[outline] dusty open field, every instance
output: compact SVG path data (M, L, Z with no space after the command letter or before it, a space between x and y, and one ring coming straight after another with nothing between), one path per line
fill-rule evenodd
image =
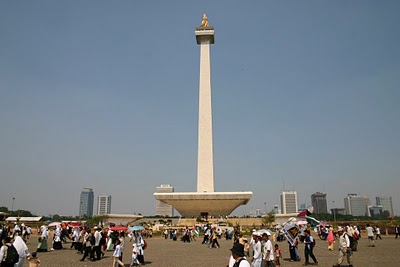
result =
M219 240L221 248L217 249L209 249L207 245L201 244L200 240L190 243L184 243L177 241L167 240L160 238L147 239L148 247L145 251L145 256L146 266L157 267L171 266L184 267L191 266L208 267L219 266L224 267L227 265L230 254L229 248L232 248L232 242L223 239ZM359 243L359 251L354 253L353 258L354 266L361 267L372 267L379 266L390 267L400 266L400 238L396 240L393 236L385 237L381 240L375 241L376 247L367 247L367 242L366 238L362 238ZM38 253L40 259L42 263L41 267L71 266L75 267L94 266L112 266L111 252L107 252L105 256L102 260L94 262L87 260L84 262L80 262L82 255L78 255L75 250L64 249L57 251L50 251L46 253ZM325 242L317 239L317 243L314 252L319 262L319 266L332 266L337 260L337 252L330 252L326 250L327 246ZM284 261L282 265L286 267L297 266L301 266L303 262L290 262L285 259L289 257L287 242L277 242L283 251ZM124 253L123 261L128 267L131 259L130 252L131 244L127 238ZM31 252L36 250L37 240L34 236L28 241L28 246ZM300 245L299 249L302 257L304 246ZM63 248L69 248L70 243L66 243ZM23 266L28 266L27 261Z

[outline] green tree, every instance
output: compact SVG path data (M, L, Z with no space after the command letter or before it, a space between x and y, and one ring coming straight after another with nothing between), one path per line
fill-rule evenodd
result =
M270 211L270 213L269 211L265 217L263 217L263 222L269 226L273 226L272 225L275 221L275 213L272 211Z
M0 208L0 212L4 212L8 213L9 211L7 207L1 206Z
M56 222L60 222L61 220L61 216L57 214L55 214L54 216L53 214L52 221Z

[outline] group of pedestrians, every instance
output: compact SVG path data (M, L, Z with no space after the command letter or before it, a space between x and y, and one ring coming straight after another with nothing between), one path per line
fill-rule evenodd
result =
M249 267L251 262L251 267L263 267L261 266L270 267L281 267L282 252L278 244L273 245L271 239L271 233L268 231L261 232L259 231L253 231L251 239L249 244L248 244L246 239L242 237L234 240L234 244L231 250L231 256L227 267ZM252 257L250 257L248 252L248 248L246 248L248 245L252 245L253 253Z
M24 236L23 231L15 230L15 228L4 227L3 225L0 225L0 241L1 245L0 252L0 267L22 267L24 264L26 258L29 262L29 267L40 267L40 261L37 257L37 253L35 252L29 253L28 246L27 248L26 241L20 236Z
M52 246L50 250L56 250L63 249L63 243L66 243L66 237L72 240L70 250L76 249L77 253L82 255L81 261L88 259L92 261L98 261L102 259L107 251L112 251L113 267L121 266L125 266L123 262L123 254L125 243L125 231L113 231L108 228L102 229L96 226L92 228L86 227L75 227L68 229L63 225L57 225L52 235ZM40 262L37 257L37 252L48 252L49 228L43 224L38 230L38 244L36 252L30 254L25 242L21 237L23 232L17 224L13 227L6 227L0 224L0 240L3 245L0 250L0 267L22 267L26 258L29 258L29 267L36 267L40 266ZM140 231L130 233L132 244L132 252L130 262L130 266L139 266L144 264L144 250L147 246L147 243L142 236ZM13 254L14 248L18 252L16 260L9 260Z
M123 253L126 242L125 243L126 236L124 231L115 231L106 228L102 229L96 226L92 229L88 228L79 228L75 229L72 238L74 239L70 249L76 248L78 254L84 254L80 261L84 261L88 258L92 261L97 261L102 259L107 251L113 251L112 257L113 261L113 266L125 266L123 262ZM130 240L133 242L130 266L138 265L139 266L144 264L144 250L147 245L140 232L132 232Z

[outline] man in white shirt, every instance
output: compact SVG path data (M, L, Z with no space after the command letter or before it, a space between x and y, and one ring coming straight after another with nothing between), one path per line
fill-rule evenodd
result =
M368 246L373 247L375 247L374 242L374 238L373 229L368 223L366 228L369 244Z
M273 267L274 265L274 257L273 248L271 240L269 240L269 232L267 233L263 233L262 237L265 242L264 245L264 254L263 259L265 263L266 261L266 267Z
M375 239L376 241L379 237L380 240L382 240L381 234L379 226L376 226L375 230L376 232L376 239Z
M252 266L255 267L261 267L262 263L262 259L261 244L261 235L259 234L257 234L255 239L255 243L253 246L253 250L254 254L252 260Z
M96 258L96 260L100 260L101 258L101 249L100 245L101 237L101 229L96 226L94 228L95 232L94 235L95 239L95 243L93 249L93 253Z
M339 267L342 262L343 262L345 255L347 256L347 261L349 265L347 266L352 267L353 267L352 262L352 258L351 260L352 253L351 249L350 240L346 232L344 232L342 227L339 227L338 229L339 241L339 257L338 261L336 265L332 265L335 267Z

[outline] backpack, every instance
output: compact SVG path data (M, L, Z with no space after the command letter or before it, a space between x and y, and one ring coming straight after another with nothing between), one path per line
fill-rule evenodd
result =
M147 243L143 238L144 243L142 248L143 248L144 251L147 247Z
M355 240L359 240L359 237L356 232L354 232L353 237Z
M311 243L311 247L315 247L316 243L315 238L313 238L313 241Z
M17 251L13 245L5 245L7 246L7 250L5 260L2 261L8 265L12 265L18 262L19 260L19 255Z

